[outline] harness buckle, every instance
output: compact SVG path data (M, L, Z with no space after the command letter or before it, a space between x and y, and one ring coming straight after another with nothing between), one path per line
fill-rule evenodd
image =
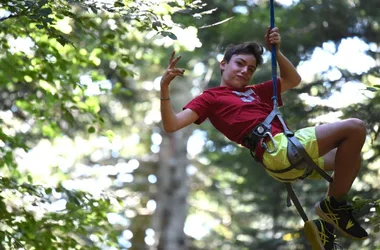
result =
M261 144L264 149L270 154L271 154L277 151L277 146L271 133L269 132L271 131L266 131L268 132L265 132L261 140ZM264 141L264 140L267 135L270 139L273 145L273 149L269 149L268 145Z

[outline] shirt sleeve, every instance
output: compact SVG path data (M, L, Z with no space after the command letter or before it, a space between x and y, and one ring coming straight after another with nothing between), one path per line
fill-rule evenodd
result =
M272 101L273 93L273 80L271 80L253 86L254 91L255 91L262 101L271 105L272 107L273 105L273 99ZM281 85L280 78L277 78L277 93L278 105L280 106L284 105L283 104L281 96Z
M194 123L198 125L205 121L208 117L212 114L213 106L216 100L214 96L210 92L206 91L200 95L195 98L182 108L185 109L190 109L196 113L199 117Z

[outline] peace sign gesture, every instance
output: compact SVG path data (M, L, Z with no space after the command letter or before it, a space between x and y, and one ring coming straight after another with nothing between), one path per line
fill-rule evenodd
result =
M164 73L161 79L161 86L163 85L167 85L167 87L176 76L183 76L185 70L180 68L176 68L176 63L180 60L181 56L179 56L174 59L175 53L174 51L173 51L169 60L169 65L168 67Z

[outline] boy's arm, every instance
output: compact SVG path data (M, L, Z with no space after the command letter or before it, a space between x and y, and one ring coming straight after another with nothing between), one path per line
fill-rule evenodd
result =
M267 46L270 50L272 44L276 44L276 49L277 61L279 68L280 72L281 92L282 93L292 88L297 86L300 82L301 78L293 64L284 56L280 50L280 46L281 40L280 34L278 32L278 28L274 27L276 28L270 29L269 27L265 36Z
M176 114L173 109L170 100L164 99L169 97L169 95L164 93L169 93L168 86L162 86L161 84L161 97L162 95L161 104L161 116L164 130L169 133L174 132L180 129L189 125L194 122L198 119L198 117L197 113L196 113L190 109L186 109Z
M194 122L198 119L198 115L190 109L186 109L176 114L173 109L171 104L169 92L169 86L172 80L177 76L183 76L185 70L174 67L179 60L180 56L174 59L174 52L173 52L170 59L168 68L165 72L161 80L161 89L160 93L161 105L161 116L164 129L167 132L174 132L184 127L185 127Z
M300 75L298 73L292 63L282 54L280 50L277 50L277 60L279 67L280 72L281 88L281 93L283 93L288 90L295 87L300 83L301 79Z

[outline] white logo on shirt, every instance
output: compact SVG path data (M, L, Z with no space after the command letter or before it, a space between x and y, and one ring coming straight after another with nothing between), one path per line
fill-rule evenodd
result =
M256 99L250 95L254 93L255 92L251 89L248 89L248 90L244 92L233 91L231 91L235 94L240 97L240 99L244 102L252 102Z

